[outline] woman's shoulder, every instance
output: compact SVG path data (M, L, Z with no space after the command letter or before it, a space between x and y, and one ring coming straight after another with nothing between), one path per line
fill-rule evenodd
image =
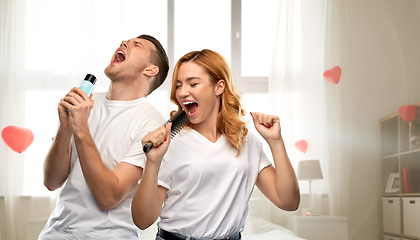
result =
M245 136L245 141L252 141L252 142L256 141L258 142L259 140L256 134L250 131L248 131L246 138Z
M263 141L262 143L263 139L260 135L256 135L259 134L254 132L249 131L244 141L243 146L252 149L261 149L262 147Z

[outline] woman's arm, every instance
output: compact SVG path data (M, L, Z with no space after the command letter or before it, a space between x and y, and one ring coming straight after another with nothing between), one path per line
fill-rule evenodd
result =
M168 148L170 141L171 123L167 123L166 127L160 127L154 131L147 134L142 141L143 145L150 141L155 147L147 154L147 159L146 164L141 181L133 199L132 206L131 208L133 221L136 225L138 227L143 230L147 228L154 223L160 214L161 209L167 190L168 189L158 186L158 174L162 159Z
M147 161L143 177L137 190L132 203L131 209L133 221L137 227L138 227L142 230L146 229L154 223L160 214L163 203L167 190L165 187L158 186L157 179L159 168L159 166L152 165L149 161Z
M256 184L257 186L266 197L278 207L284 210L291 211L295 210L298 208L300 201L300 194L298 182L293 168L288 157L281 134L279 118L276 116L267 115L258 113L252 113L254 124L257 130L267 142L271 150L273 157L275 167L271 166L264 169L259 173Z

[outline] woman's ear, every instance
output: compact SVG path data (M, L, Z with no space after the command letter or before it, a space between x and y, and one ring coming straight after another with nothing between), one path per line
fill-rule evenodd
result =
M159 73L159 68L156 66L152 65L150 66L145 68L143 72L143 74L147 75L148 76L153 76L157 75L158 71Z
M220 95L224 92L225 88L225 80L221 79L217 82L216 86L215 91L216 89L216 96Z

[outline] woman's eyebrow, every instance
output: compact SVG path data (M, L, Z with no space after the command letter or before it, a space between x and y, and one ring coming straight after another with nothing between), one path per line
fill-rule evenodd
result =
M198 77L193 77L195 76L191 77L190 77L185 80L187 81L191 81L197 79L201 79Z
M189 82L193 80L198 79L198 80L202 78L196 77L192 76L194 77L188 77L185 81ZM181 83L182 81L179 79L176 80L176 81Z

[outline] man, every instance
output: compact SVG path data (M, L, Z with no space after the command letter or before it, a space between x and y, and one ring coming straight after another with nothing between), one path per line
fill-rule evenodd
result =
M60 122L58 131L44 163L44 184L51 192L66 183L60 194L55 208L39 237L41 239L139 239L139 231L132 221L130 206L135 190L142 175L146 159L142 149L141 139L144 135L160 126L165 120L161 114L146 101L145 97L162 84L168 73L168 60L165 50L155 38L147 35L143 35L123 42L114 54L110 63L104 72L111 81L109 89L106 93L95 93L93 98L78 88L74 88L57 104Z

